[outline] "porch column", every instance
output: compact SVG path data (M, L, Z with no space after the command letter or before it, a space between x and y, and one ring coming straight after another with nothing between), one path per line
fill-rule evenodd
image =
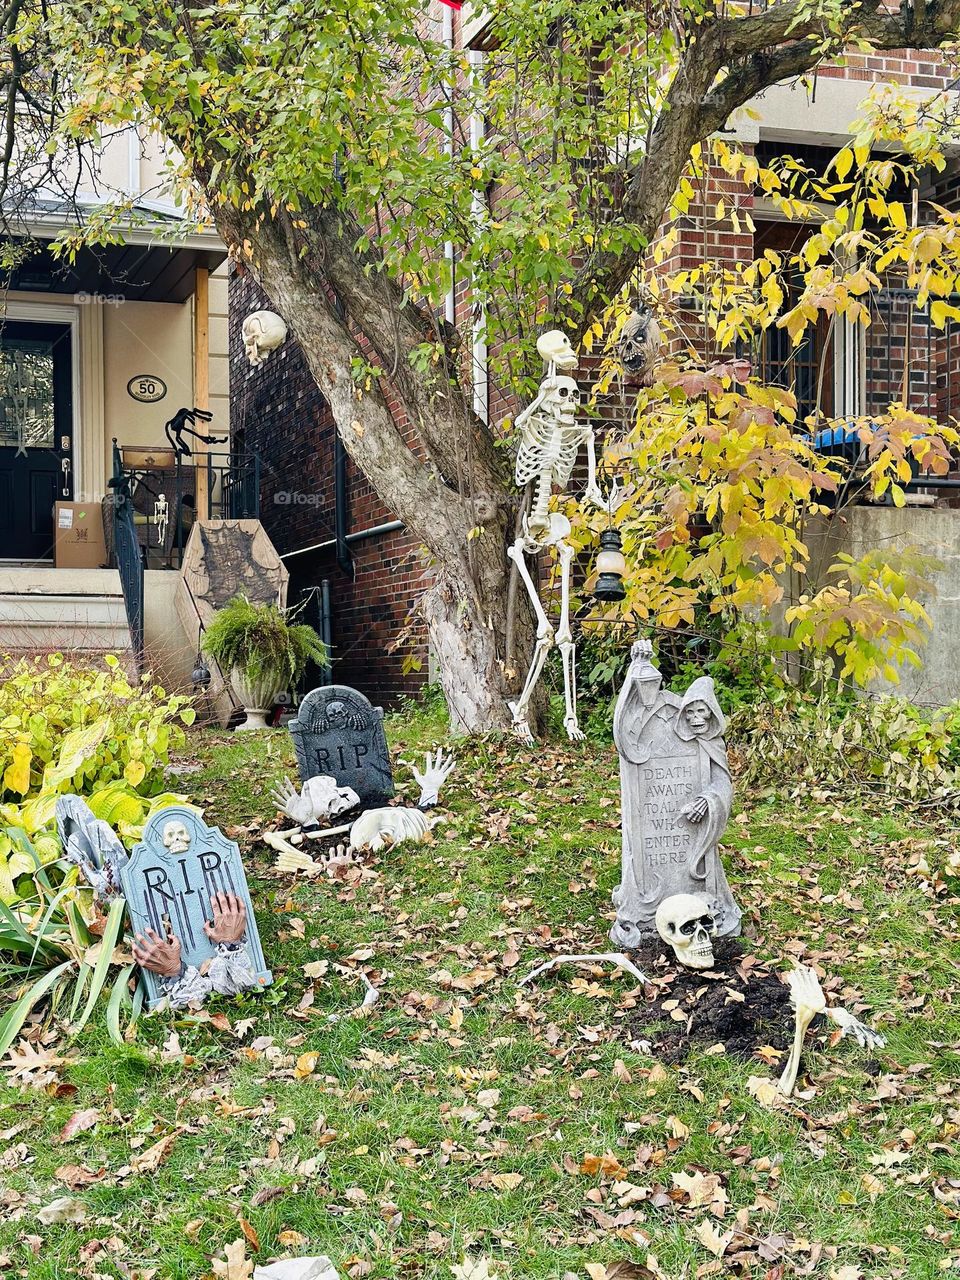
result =
M193 341L194 363L193 377L194 393L194 407L205 410L209 409L209 273L207 268L198 266L196 270L196 279L194 297L194 330ZM207 459L208 446L198 439L195 443L196 479L196 519L208 519L210 498ZM209 430L209 424L198 424L198 430L205 432Z

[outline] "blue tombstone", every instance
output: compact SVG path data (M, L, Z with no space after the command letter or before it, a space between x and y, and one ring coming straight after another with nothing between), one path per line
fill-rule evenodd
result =
M273 976L266 967L238 845L226 838L219 828L208 827L197 812L185 806L172 806L155 812L145 825L142 840L134 848L128 863L120 870L120 879L135 936L150 928L163 937L167 918L180 942L183 964L198 967L213 956L215 949L203 930L204 922L212 919L211 896L219 892L232 893L243 901L247 915L246 949L259 986L270 985ZM143 970L149 1009L157 1006L164 997L156 974Z

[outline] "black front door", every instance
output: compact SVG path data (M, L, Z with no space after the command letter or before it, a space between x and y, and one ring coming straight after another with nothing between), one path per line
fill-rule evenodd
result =
M69 325L11 321L0 322L0 559L33 560L53 558L55 501L72 499L72 382L70 329Z

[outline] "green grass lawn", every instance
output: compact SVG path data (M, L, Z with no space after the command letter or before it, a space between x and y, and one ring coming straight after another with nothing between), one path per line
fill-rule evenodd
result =
M192 1280L215 1273L242 1280L248 1270L222 1262L225 1247L245 1234L250 1260L327 1252L343 1276L448 1277L466 1253L513 1277L603 1276L602 1265L630 1259L659 1276L935 1277L960 1266L958 903L910 869L917 856L942 866L949 835L896 813L741 794L726 840L727 870L760 959L802 956L821 965L847 1004L861 1002L884 1023L889 1045L873 1061L849 1040L831 1047L824 1030L808 1046L800 1095L782 1110L762 1106L746 1083L778 1067L704 1052L675 1069L629 1048L642 991L610 969L558 969L526 989L516 979L557 952L604 950L619 862L617 763L613 747L470 743L440 798L449 817L429 845L404 847L369 861L359 881L304 881L275 873L257 830L274 816L267 796L273 780L296 773L287 732L252 735L193 734L190 756L204 766L178 784L242 845L274 986L263 996L215 1000L200 1016L164 1014L140 1020L134 1041L120 1050L91 1026L51 1084L0 1092L0 1270L44 1280L81 1276ZM395 756L442 742L444 727L426 712L387 721ZM63 1195L81 1201L82 1221L43 1225L37 1211ZM363 996L358 967L383 988L380 1002L365 1016L352 1016ZM71 1116L95 1109L98 1122L65 1143L57 1137Z

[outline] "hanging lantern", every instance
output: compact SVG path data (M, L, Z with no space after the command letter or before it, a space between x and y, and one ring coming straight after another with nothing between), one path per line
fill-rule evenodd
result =
M626 594L623 582L623 576L626 570L626 563L621 549L622 545L619 532L613 528L608 528L600 534L600 551L597 557L596 566L598 575L593 594L595 599L605 602L618 602L623 600Z
M199 654L192 674L192 681L194 686L199 689L204 690L209 687L211 680L211 672Z

